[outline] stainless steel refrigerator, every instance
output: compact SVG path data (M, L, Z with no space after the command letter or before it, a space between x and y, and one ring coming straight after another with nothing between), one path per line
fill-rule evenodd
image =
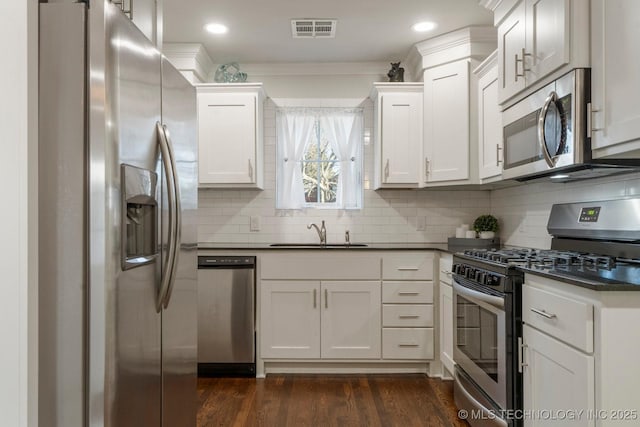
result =
M118 8L103 0L85 3L57 2L40 4L39 177L39 419L42 426L196 426L197 314L197 270L195 217L197 206L196 99L195 90Z

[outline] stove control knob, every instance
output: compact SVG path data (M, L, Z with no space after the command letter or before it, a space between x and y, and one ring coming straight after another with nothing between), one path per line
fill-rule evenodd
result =
M493 286L498 286L500 283L500 277L495 275L487 275L485 282L486 285Z
M466 270L465 275L467 278L471 279L475 279L476 270L473 268L468 267Z
M460 274L462 265L458 264L453 264L452 268L452 272L455 274Z
M475 281L481 284L484 284L486 280L488 274L482 271L477 271L475 275Z

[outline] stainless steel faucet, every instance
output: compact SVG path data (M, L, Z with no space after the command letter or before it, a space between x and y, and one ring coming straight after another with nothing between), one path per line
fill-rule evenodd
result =
M315 228L316 232L317 232L320 239L320 243L323 245L326 245L326 233L325 222L326 221L322 220L320 229L315 223L310 223L307 227L308 229Z

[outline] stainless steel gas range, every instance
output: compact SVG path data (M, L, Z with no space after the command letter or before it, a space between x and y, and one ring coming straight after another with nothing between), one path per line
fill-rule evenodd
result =
M640 197L620 200L553 205L547 228L553 237L551 250L544 250L520 248L496 250L470 250L453 255L454 317L454 360L456 364L454 395L457 408L469 411L468 422L473 426L522 426L522 372L520 364L519 343L522 334L521 287L526 271L592 289L625 290L640 290Z

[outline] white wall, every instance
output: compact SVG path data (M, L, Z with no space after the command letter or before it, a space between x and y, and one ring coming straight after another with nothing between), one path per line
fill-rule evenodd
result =
M500 190L494 190L491 194L491 201L492 213L500 219L501 229L499 233L504 243L508 245L546 249L550 248L551 238L547 233L546 227L551 207L555 203L608 200L631 196L640 196L640 174L630 174L613 177L569 183L539 183L527 184Z
M344 231L349 229L352 242L446 242L447 237L455 235L455 227L464 222L470 222L479 215L490 211L490 197L488 191L380 190L365 190L363 210L357 211L339 211L335 210L279 211L275 210L275 104L269 99L265 105L265 190L223 190L203 189L199 190L199 220L198 237L200 242L259 242L263 243L282 242L316 242L319 236L312 230L307 230L306 224L326 220L328 242L344 242ZM365 145L365 181L372 178L373 156L373 144ZM365 129L373 128L373 104L368 99L363 105L365 109ZM250 232L249 227L251 216L260 216L262 226L260 232ZM416 230L419 217L427 224L424 231ZM342 104L343 99L334 99L335 105ZM331 99L323 99L324 105L331 104Z
M0 211L0 223L2 227L0 253L0 296L0 344L0 426L37 426L37 328L37 269L32 266L37 265L36 228L35 193L37 150L37 0L23 1L0 1L0 51L2 55L0 70L0 127L2 134L0 141L0 149L3 154L0 172L0 198L3 202L3 207Z

